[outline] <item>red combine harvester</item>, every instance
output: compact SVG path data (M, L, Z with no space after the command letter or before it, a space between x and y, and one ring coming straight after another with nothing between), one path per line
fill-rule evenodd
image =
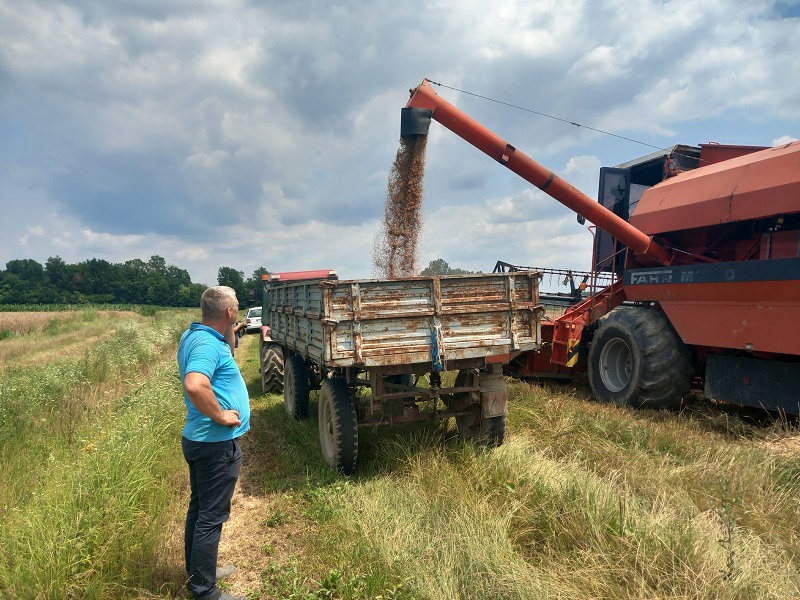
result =
M708 398L800 415L800 141L773 148L716 145L677 146L613 169L602 169L598 202L581 192L437 95L427 79L414 89L402 116L401 135L425 135L432 118L518 175L597 226L593 271L613 274L615 282L575 304L541 332L550 356L541 352L521 356L512 367L518 375L563 374L574 368L586 368L594 396L599 400L632 407L676 408L694 382Z

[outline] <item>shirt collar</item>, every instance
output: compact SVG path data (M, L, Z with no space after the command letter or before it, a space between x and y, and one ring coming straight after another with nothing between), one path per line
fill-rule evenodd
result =
M212 328L202 324L198 322L192 322L189 328L192 331L205 331L210 333L220 341L225 342L224 336Z

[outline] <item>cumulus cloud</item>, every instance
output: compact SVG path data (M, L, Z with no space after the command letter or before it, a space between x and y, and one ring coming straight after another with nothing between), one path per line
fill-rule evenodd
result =
M791 136L785 135L773 140L772 145L775 146L784 145L797 141L799 139Z
M219 266L231 266L249 273L261 265L271 270L334 267L345 277L370 276L372 243L385 202L386 177L398 146L399 110L408 99L407 90L427 77L451 87L438 89L444 97L591 196L595 193L599 166L618 164L662 146L709 141L771 145L796 139L800 112L800 78L798 19L790 4L721 0L650 0L634 3L600 3L587 0L510 1L489 10L478 0L390 1L338 5L316 0L301 3L217 2L168 3L37 0L0 2L0 198L8 216L0 225L0 264L19 257L43 261L56 253L69 262L95 257L116 262L158 254L190 272L195 282L214 283ZM428 144L423 255L475 270L502 256L525 262L585 269L590 247L573 214L434 123Z

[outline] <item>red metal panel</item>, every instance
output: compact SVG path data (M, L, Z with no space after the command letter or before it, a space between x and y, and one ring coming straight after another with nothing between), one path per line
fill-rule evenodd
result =
M783 258L800 257L800 233L796 230L790 230L788 231L780 231L764 234L763 233L760 248L760 259Z
M262 275L262 280L277 281L294 281L312 279L335 279L338 273L334 270L325 270L313 270L305 271L283 272L267 274Z
M796 318L799 304L785 305L775 304L753 305L742 303L686 303L668 302L661 305L665 312L686 343L692 345L707 345L716 347L795 355L800 354L800 325Z
M789 280L777 282L734 282L728 283L625 286L628 300L658 301L683 341L687 344L705 346L800 355L800 321L796 318L800 311L800 281Z
M741 221L783 214L800 212L800 141L743 156L681 174L646 190L630 219L631 224L650 235L735 221Z
M758 146L726 145L711 142L708 144L699 144L701 149L700 160L701 166L716 163L746 155L758 151L768 149L768 147Z

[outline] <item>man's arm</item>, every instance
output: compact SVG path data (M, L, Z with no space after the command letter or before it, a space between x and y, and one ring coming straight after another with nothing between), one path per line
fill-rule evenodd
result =
M209 379L206 375L196 372L190 372L185 375L183 386L190 400L200 413L208 417L218 424L232 427L236 427L240 425L239 412L235 410L222 410L215 396Z
M224 333L224 337L230 348L233 355L235 348L235 337L234 325L232 324L226 328Z

